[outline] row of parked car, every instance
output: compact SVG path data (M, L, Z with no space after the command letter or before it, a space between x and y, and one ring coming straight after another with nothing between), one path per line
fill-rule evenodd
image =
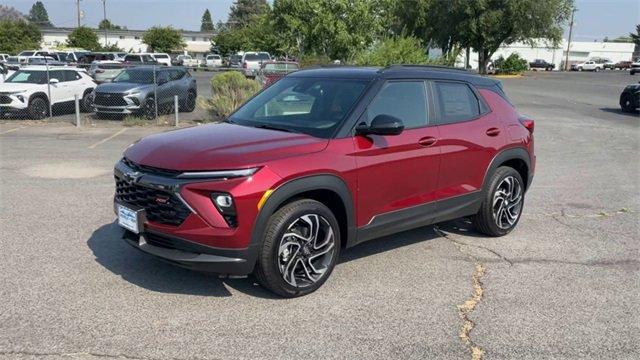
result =
M636 72L640 72L640 58L633 61L625 61L613 62L612 60L605 58L593 58L586 61L573 64L571 66L571 71L593 71L597 72L603 70L631 70L631 75L634 75ZM541 59L535 59L534 61L529 63L529 68L533 70L542 70L551 71L555 69L556 65L545 60Z
M180 111L190 112L195 109L197 93L196 81L185 67L179 67L114 64L101 64L88 70L79 66L41 65L25 65L16 70L12 70L5 64L0 63L0 117L15 116L42 119L46 117L57 108L72 108L77 96L81 110L87 112L95 111L98 116L107 115L124 116L131 114L152 118L158 113L166 112L172 109L174 104L174 97L178 95Z

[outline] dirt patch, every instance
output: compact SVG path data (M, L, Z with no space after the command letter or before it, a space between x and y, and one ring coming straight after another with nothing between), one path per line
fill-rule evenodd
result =
M111 170L88 165L90 164L76 163L60 163L58 164L49 164L37 165L20 169L21 172L28 176L33 177L55 179L76 179L91 178L107 174Z

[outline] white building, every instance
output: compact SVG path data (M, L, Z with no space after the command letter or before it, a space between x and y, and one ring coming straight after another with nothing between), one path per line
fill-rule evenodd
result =
M592 58L606 58L615 62L632 60L635 45L631 43L595 42L577 42L573 41L569 50L569 64L583 62ZM549 46L543 41L539 41L537 46L532 47L524 43L516 43L509 45L500 47L492 57L493 61L501 56L507 57L513 53L517 53L523 58L530 62L536 59L542 59L548 62L556 65L556 70L559 70L565 60L567 52L567 41L563 40L558 47ZM478 53L472 52L470 58L470 66L477 70L478 64ZM464 66L464 51L456 62L458 66Z
M142 38L145 31L141 30L108 30L106 40L104 30L96 30L100 42L103 46L106 44L115 44L120 48L128 52L148 52L148 46L142 42ZM185 53L202 60L206 54L210 52L212 33L206 32L182 31L183 40L186 44ZM41 47L46 50L65 47L68 36L75 28L41 28L43 39Z

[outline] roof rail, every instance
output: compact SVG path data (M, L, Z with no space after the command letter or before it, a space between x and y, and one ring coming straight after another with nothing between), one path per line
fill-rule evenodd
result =
M384 71L396 68L419 68L424 69L443 70L447 70L467 72L467 70L463 68L459 68L441 65L430 65L410 64L392 64L380 70Z

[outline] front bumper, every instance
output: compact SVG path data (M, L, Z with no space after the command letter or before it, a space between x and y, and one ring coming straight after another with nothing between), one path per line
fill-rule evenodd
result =
M183 239L155 232L145 232L140 235L124 230L123 240L131 246L143 252L157 257L166 262L185 268L198 271L230 275L244 276L252 272L255 261L256 251L252 248L238 250L220 249L206 246Z
M0 94L0 110L3 112L9 112L25 110L28 108L28 96L24 94Z

